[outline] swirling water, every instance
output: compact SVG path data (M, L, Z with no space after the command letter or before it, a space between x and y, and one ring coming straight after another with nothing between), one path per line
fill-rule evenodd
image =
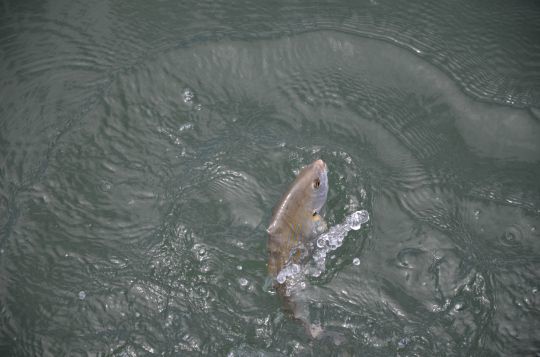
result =
M306 2L219 1L7 1L0 8L0 353L8 356L115 355L423 355L534 355L540 352L539 284L540 270L540 85L539 6L533 2L398 1L390 0ZM326 271L310 279L303 292L313 318L328 330L340 332L346 339L340 346L308 339L300 326L284 316L279 299L266 286L266 229L272 207L300 167L319 157L328 164L330 189L326 218L332 228L354 211L367 210L371 220L358 231L352 231L326 261Z

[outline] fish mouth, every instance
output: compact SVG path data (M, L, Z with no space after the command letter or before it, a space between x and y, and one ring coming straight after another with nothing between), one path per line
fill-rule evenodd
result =
M326 164L323 160L319 159L315 161L314 160L313 165L320 171L327 172L327 168Z

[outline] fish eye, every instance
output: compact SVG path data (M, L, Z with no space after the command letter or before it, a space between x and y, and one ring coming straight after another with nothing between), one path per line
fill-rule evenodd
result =
M314 217L317 215L317 211L314 211L312 215Z
M317 189L320 187L320 180L321 179L317 178L314 181L313 186L316 190Z

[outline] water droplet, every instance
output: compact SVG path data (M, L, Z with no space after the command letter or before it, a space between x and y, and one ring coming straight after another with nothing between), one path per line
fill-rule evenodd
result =
M182 96L182 98L184 102L184 103L188 104L192 103L194 96L193 92L188 88L187 88L183 91Z
M80 291L78 294L78 296L80 300L84 300L86 297L86 293L84 291Z
M346 218L346 222L350 227L353 230L358 230L362 227L360 226L368 221L369 221L369 215L367 211L363 210L359 211L357 211L353 213Z
M245 286L248 284L248 280L244 278L240 278L238 281L240 285L244 287Z
M359 266L361 262L359 258L357 257L353 259L353 263L354 265Z
M408 338L404 338L399 341L398 342L398 348L401 349L405 348L409 343L409 339Z
M191 129L193 126L193 124L189 122L184 124L183 124L179 127L178 131L182 132L183 131Z

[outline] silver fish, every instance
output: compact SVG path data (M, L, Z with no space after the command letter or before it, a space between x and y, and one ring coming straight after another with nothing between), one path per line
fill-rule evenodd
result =
M306 246L318 236L322 231L326 230L326 224L321 213L327 198L328 189L327 166L320 158L302 169L288 189L281 198L278 204L274 207L272 219L267 230L269 234L268 245L268 272L275 279L286 264L299 263L302 257L300 246ZM309 324L306 307L296 301L294 296L288 296L285 283L274 282L274 286L284 301L286 310L292 313L293 317L302 323L311 337L316 337L323 331L319 326Z

